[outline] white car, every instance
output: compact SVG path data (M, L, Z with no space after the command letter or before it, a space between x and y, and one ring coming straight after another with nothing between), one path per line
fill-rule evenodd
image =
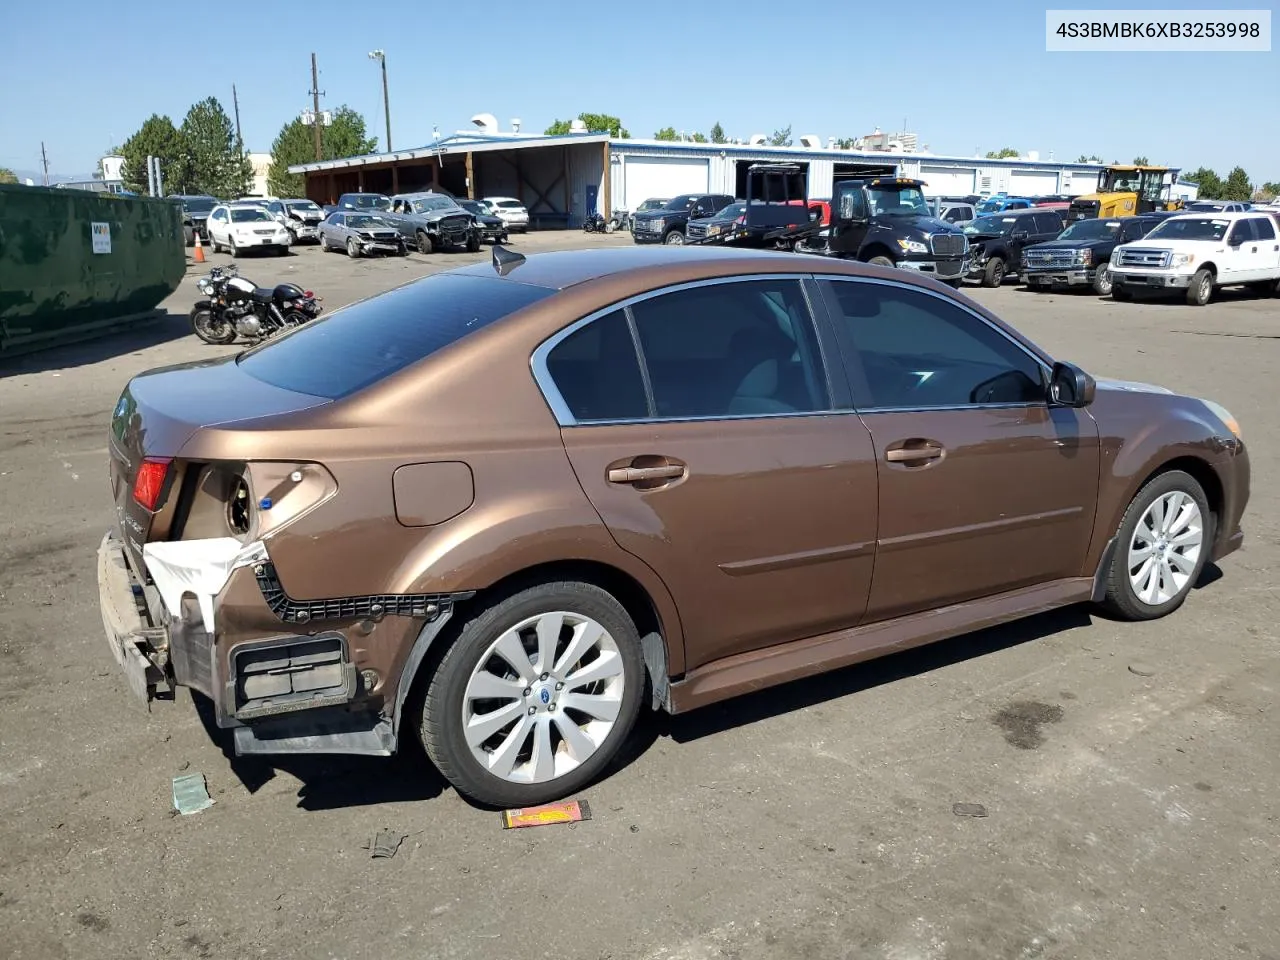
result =
M212 249L216 252L224 248L235 258L241 251L253 248L265 248L280 254L286 253L291 245L291 237L285 226L277 221L265 206L251 203L219 204L210 212L207 223L207 230Z
M1207 303L1217 287L1244 284L1261 293L1280 292L1280 214L1245 212L1176 215L1163 221L1140 240L1116 246L1111 257L1112 295L1115 300L1130 300L1136 290L1163 291L1185 291L1187 303L1198 306Z
M503 220L509 230L516 230L520 232L528 232L529 214L527 209L518 199L506 197L489 197L484 201L491 209L494 215Z

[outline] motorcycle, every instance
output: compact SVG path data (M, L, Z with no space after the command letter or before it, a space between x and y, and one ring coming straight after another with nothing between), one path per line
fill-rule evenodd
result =
M607 226L604 216L597 212L593 212L584 218L583 228L586 233L607 232Z
M281 284L271 289L259 288L252 281L240 276L235 263L226 267L213 267L208 275L195 280L197 287L206 298L197 301L190 314L193 330L203 342L218 345L230 344L240 337L253 344L278 335L312 320L323 311L315 294L292 284Z

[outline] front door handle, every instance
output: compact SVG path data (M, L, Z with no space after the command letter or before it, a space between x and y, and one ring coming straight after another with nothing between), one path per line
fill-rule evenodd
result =
M677 479L684 476L686 468L680 464L668 464L659 466L645 467L629 467L611 468L608 472L608 481L614 483L628 484L644 481L666 479Z
M906 441L885 451L885 460L892 463L911 464L925 462L942 458L945 450L939 445L928 441Z

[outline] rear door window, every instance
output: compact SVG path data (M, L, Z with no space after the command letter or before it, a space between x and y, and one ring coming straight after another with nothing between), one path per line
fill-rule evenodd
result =
M551 289L490 277L437 274L365 301L359 302L314 321L277 340L270 341L241 355L236 361L242 370L255 378L287 390L333 400L350 395L515 312L553 294Z
M547 356L547 371L573 419L578 423L643 419L649 415L647 399L633 337L624 310L616 310L579 328L554 347Z

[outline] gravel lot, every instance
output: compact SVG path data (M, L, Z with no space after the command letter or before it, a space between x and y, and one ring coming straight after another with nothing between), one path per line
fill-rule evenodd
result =
M1280 354L1280 301L1229 293L1207 308L1100 301L1096 297L969 289L1052 351L1101 375L1152 381L1221 401L1241 419L1255 472L1244 547L1170 620L1118 625L1078 608L991 630L680 717L645 721L626 767L586 792L595 819L573 826L504 832L495 813L476 810L445 788L417 749L395 759L237 760L184 693L148 712L132 698L102 639L93 552L113 513L105 476L105 423L124 380L140 369L218 354L188 333L194 266L160 326L0 365L0 509L8 533L0 545L0 955L9 958L444 958L879 958L883 960L1034 958L1280 958L1280 785L1276 568L1280 560L1280 429L1271 388ZM289 279L317 290L330 308L487 253L354 261L306 247L285 259L242 257L241 272L265 285ZM171 816L170 779L182 772L205 773L217 805L194 817ZM626 243L630 239L569 234L514 237L517 250ZM372 859L364 845L384 826L409 835L393 859ZM986 818L955 816L957 802L984 804Z

